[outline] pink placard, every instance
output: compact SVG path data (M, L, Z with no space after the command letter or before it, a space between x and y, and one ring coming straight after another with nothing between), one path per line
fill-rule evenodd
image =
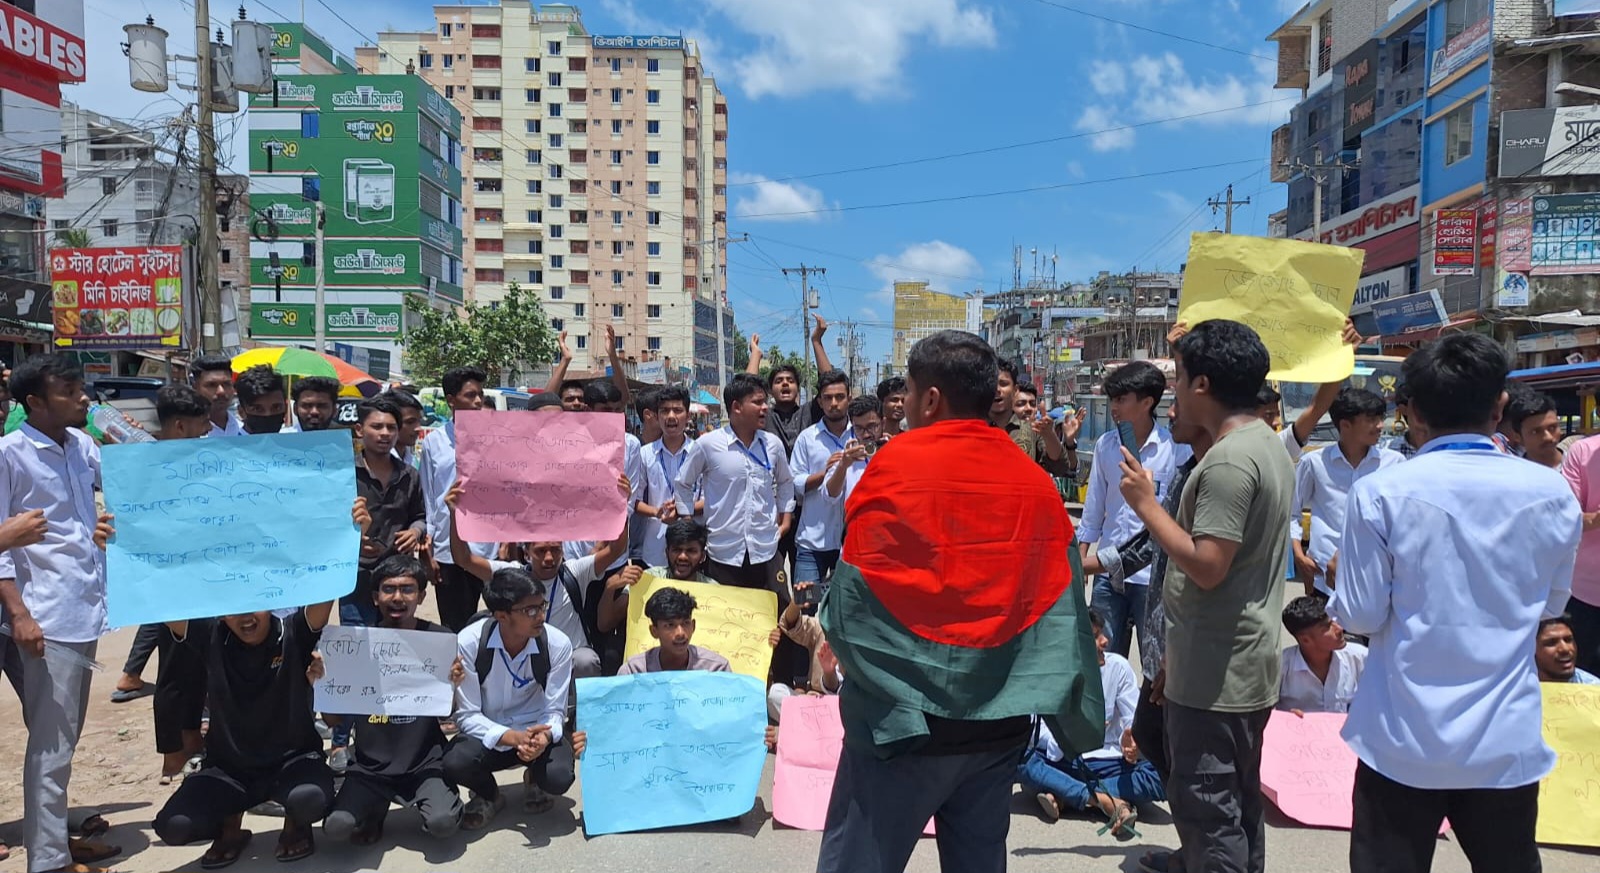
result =
M815 831L823 831L844 737L837 696L796 695L783 699L773 788L773 816L776 821L793 828ZM934 826L931 820L924 829L925 836L934 834Z
M456 514L460 537L469 542L516 542L589 540L610 541L622 530L628 502L616 483L624 464L624 418L619 414L481 410L456 412L457 473L465 488Z
M1265 732L1261 770L1262 791L1285 815L1305 825L1350 830L1353 822L1353 787L1358 758L1339 734L1347 718L1344 713L1307 713L1302 717L1286 711L1273 711ZM1441 833L1448 829L1447 821L1440 828Z

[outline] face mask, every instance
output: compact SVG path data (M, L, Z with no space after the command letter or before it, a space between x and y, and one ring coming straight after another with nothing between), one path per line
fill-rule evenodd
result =
M246 414L243 418L243 425L246 432L250 434L266 434L279 432L282 426L282 417L277 415L252 415Z

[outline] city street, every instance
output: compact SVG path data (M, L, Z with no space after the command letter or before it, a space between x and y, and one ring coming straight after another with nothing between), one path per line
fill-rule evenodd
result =
M281 819L248 816L245 825L257 834L246 854L233 869L247 873L292 870L344 873L367 870L408 871L468 869L485 873L520 873L533 865L542 873L653 873L666 869L699 873L799 873L813 869L821 835L777 826L770 816L772 765L769 757L761 793L739 826L705 825L662 832L586 837L581 829L579 785L549 813L532 820L520 813L520 788L510 788L508 807L489 830L436 843L420 831L415 814L396 810L388 820L384 839L372 849L335 845L320 838L314 858L287 867L272 858ZM107 699L134 632L126 628L104 638L98 658L108 669L96 675L88 730L79 749L72 790L74 806L98 803L113 827L107 839L127 850L112 869L137 873L196 870L205 846L169 847L156 842L149 823L172 789L158 785L159 758L152 752L150 698L114 706ZM1143 837L1124 842L1096 834L1104 819L1069 816L1054 824L1043 821L1032 798L1018 791L1013 796L1009 868L1020 873L1071 870L1085 873L1136 872L1139 858L1147 849L1174 847L1177 838L1163 807L1150 809L1137 825ZM1298 827L1269 808L1268 869L1274 873L1322 873L1347 866L1348 833ZM0 765L19 776L0 796L0 838L12 847L12 859L0 863L0 873L26 870L21 843L21 737L4 750ZM1588 873L1600 867L1600 852L1544 849L1545 873ZM1469 868L1458 847L1447 837L1439 842L1436 873L1465 873ZM934 839L923 839L908 870L938 870ZM21 716L14 694L0 694L0 718L19 725ZM515 773L502 774L502 784L516 784ZM145 678L154 680L154 663Z

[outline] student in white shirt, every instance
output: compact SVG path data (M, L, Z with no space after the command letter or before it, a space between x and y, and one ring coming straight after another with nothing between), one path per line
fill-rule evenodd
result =
M1192 456L1192 450L1173 441L1169 430L1156 422L1156 409L1168 385L1162 372L1148 361L1135 361L1118 368L1103 380L1113 422L1132 422L1141 465L1153 476L1158 500L1162 499L1178 467ZM1122 448L1118 429L1112 428L1097 439L1078 538L1083 557L1088 557L1090 544L1116 549L1142 531L1144 524L1127 504L1119 489ZM1095 578L1090 604L1106 618L1110 650L1126 658L1134 632L1132 626L1144 615L1149 582L1148 567L1118 583L1103 575Z
M1339 713L1348 712L1350 702L1354 697L1368 653L1365 646L1347 642L1341 626L1327 614L1325 600L1312 596L1300 596L1288 603L1283 610L1283 624L1297 644L1282 651L1279 701L1275 708L1297 714L1327 712Z
M1296 468L1296 489L1291 520L1291 540L1297 572L1309 595L1318 592L1330 597L1337 580L1329 580L1328 565L1337 553L1340 534L1344 527L1347 500L1352 486L1362 478L1404 459L1399 453L1377 447L1386 410L1385 401L1375 393L1362 389L1342 389L1329 410L1339 434L1339 443L1303 457ZM1309 508L1311 516L1310 545L1309 553L1302 544L1304 535L1301 511Z
M506 805L494 773L524 766L525 812L547 812L554 804L550 795L563 795L575 780L573 751L561 741L572 672L572 643L564 633L545 622L548 589L523 568L513 567L497 570L482 594L491 615L468 626L458 634L458 654L468 675L458 688L455 722L459 731L444 753L443 768L446 780L471 790L473 796L464 809L462 828L480 830Z
M439 570L435 596L441 623L458 632L467 625L478 609L483 583L460 566L452 558L450 541L451 511L444 498L456 481L456 430L453 418L423 437L420 446L420 475L433 558ZM477 367L460 367L445 372L441 381L444 398L452 414L483 409L484 401L483 387L488 375ZM477 556L487 558L495 554L497 545L493 543L472 543L469 549Z
M285 427L285 417L288 412L288 401L283 377L266 364L251 367L239 374L234 383L239 405L242 427L246 434L255 435L281 433Z
M1536 871L1541 865L1535 839L1540 782L1557 760L1542 738L1540 681L1529 653L1541 619L1559 615L1567 601L1582 528L1581 508L1558 473L1498 452L1490 437L1506 397L1507 354L1499 344L1480 334L1455 333L1433 341L1405 359L1401 378L1412 394L1411 411L1434 436L1413 459L1365 478L1353 487L1341 543L1339 579L1329 610L1351 632L1370 635L1370 663L1377 679L1360 684L1342 735L1358 755L1350 856L1351 870L1429 870L1440 824L1446 816L1474 870Z
M635 507L635 514L642 522L639 526L638 556L649 566L656 567L667 564L666 530L669 524L678 517L674 489L677 475L685 463L693 440L687 432L689 417L689 393L682 386L668 386L654 392L654 418L661 432L659 438L642 446L640 457L644 480L640 498ZM695 512L701 511L702 503L697 496Z
M209 403L210 437L227 437L243 435L245 432L240 422L230 411L236 395L230 359L224 355L205 355L190 362L189 373L192 386Z
M795 442L791 457L796 492L816 497L830 468L843 457L847 444L854 439L847 412L850 401L851 384L848 376L838 369L820 375L818 401L822 414L821 420L803 430ZM800 504L793 580L796 590L818 586L824 588L839 558L843 535L843 507L826 500L800 497Z
M854 438L849 442L839 462L831 466L821 490L823 499L837 505L841 511L866 469L868 462L880 445L880 435L883 422L880 403L875 397L865 395L853 399L848 408Z

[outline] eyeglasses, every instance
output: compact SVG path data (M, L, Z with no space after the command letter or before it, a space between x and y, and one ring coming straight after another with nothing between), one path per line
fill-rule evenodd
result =
M536 605L525 607L513 607L510 612L520 614L528 618L536 618L542 615L546 610L549 604L542 602Z
M380 586L379 591L381 595L388 596L396 595L409 596L413 596L417 594L419 590L418 585L388 585Z

